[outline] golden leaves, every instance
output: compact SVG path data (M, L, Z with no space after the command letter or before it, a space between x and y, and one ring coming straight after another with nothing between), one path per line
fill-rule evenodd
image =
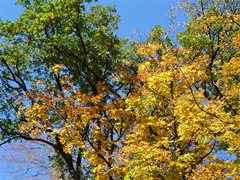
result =
M236 100L239 100L239 85L232 79L239 77L239 57L233 57L227 62L222 62L218 59L213 61L211 55L207 53L202 53L191 48L190 49L178 48L164 52L160 57L154 55L154 51L147 44L139 46L138 55L148 55L151 57L139 65L137 77L141 83L136 84L134 91L126 100L127 108L136 118L132 121L132 130L127 136L126 146L123 149L123 157L131 161L125 161L127 167L123 170L128 178L137 178L144 177L149 179L156 176L152 172L155 167L159 174L164 173L166 178L176 178L189 171L195 164L199 163L201 158L206 159L215 157L213 151L216 147L215 142L227 144L232 147L239 147L237 139L240 135L236 132L239 127L239 111ZM221 16L210 16L196 28L210 28L207 26L218 23L231 23L234 28L234 23L230 18L226 20ZM218 168L227 164L223 163L219 161L219 166L212 162L207 163L203 171L210 171L211 166L218 169L219 173L216 177L227 176L237 172L233 170L236 164L229 166L229 173L222 174ZM219 44L214 45L213 50L226 48L227 44L220 43L227 42L225 33L220 33L219 37L221 40ZM208 89L213 88L205 86L214 86L219 89L223 96L222 98L218 98ZM198 176L202 169L196 169L192 175L188 175L190 179ZM166 156L168 161L165 161L158 164L156 161L162 158L161 152ZM233 35L233 44L236 49L238 35ZM218 81L205 85L203 84L213 80L213 75ZM166 169L161 169L161 164L165 164ZM213 63L213 68L209 70L210 63ZM234 113L226 109L234 109ZM159 144L157 148L152 144ZM148 158L150 156L154 156L154 159ZM154 154L156 148L158 153Z
M232 39L232 43L234 48L237 48L235 49L239 51L240 49L240 44L239 46L240 42L239 44L240 40L240 29Z
M57 64L53 66L52 69L55 75L56 74L57 74L65 67L61 64Z
M162 48L162 44L141 44L143 45L139 45L137 53L139 55L150 55L148 56L153 57L156 53L156 52Z
M233 57L229 62L224 64L222 67L223 68L219 71L223 76L223 77L227 79L239 76L240 72L240 57Z
M199 178L201 173L210 178L214 176L211 168L217 171L216 177L226 177L236 174L236 164L224 162L215 157L214 153L224 146L236 154L239 150L239 126L240 122L239 113L239 88L238 77L240 73L239 58L233 53L230 58L224 54L223 60L219 54L214 60L212 52L232 46L237 50L239 35L234 33L231 40L226 38L227 34L222 31L219 35L219 44L212 44L211 51L204 50L200 51L193 48L172 47L168 49L162 49L163 44L152 44L148 43L139 45L137 54L146 58L140 63L134 62L117 65L113 81L122 83L129 92L121 91L122 96L111 98L111 93L104 84L98 84L96 95L90 94L80 91L70 82L70 78L66 76L61 76L59 81L64 87L62 92L57 95L51 89L57 90L55 86L40 81L36 83L36 87L41 84L46 88L41 92L32 92L34 103L29 102L29 106L21 108L20 116L24 115L27 121L19 126L21 132L29 132L34 136L40 136L48 132L52 139L58 137L66 153L71 153L77 148L82 148L84 157L93 167L93 173L96 179L106 178L110 175L136 179L156 179L162 176L166 179L176 179L185 174L189 179ZM211 16L205 18L196 29L201 31L216 23L233 23L227 28L234 28L235 24L231 21L232 17L226 20L220 16ZM56 64L52 69L55 74L59 73L64 69L64 65ZM133 65L137 66L136 74L131 72L124 66ZM221 170L225 165L228 169L225 173Z

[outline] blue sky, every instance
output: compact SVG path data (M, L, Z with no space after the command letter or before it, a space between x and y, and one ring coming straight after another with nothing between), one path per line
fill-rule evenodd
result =
M143 36L156 25L162 25L167 30L170 22L170 18L168 16L169 11L171 6L175 6L177 0L99 0L98 3L108 5L116 4L116 8L121 18L121 21L119 25L119 30L118 35L121 37L125 37L132 38L135 34L137 29ZM9 19L13 21L20 15L23 10L21 7L15 5L16 0L0 0L0 17L5 20ZM9 164L0 160L0 176L0 180L11 179L11 175L7 173ZM1 156L7 153L5 149L0 149L0 158L1 160Z
M141 34L145 34L146 32L154 27L154 25L162 25L166 29L168 29L170 19L168 16L169 11L171 6L175 6L177 0L99 0L98 3L108 5L116 4L116 8L121 17L121 21L119 25L119 31L118 35L122 37L126 37L130 38L135 34L135 30L139 30ZM23 10L20 6L14 6L16 0L0 0L0 17L5 20L7 19L14 20L18 17Z

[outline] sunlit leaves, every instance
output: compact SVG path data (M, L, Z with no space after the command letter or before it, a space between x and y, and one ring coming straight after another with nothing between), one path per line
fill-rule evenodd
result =
M163 51L160 57L154 55L160 50L154 46L147 43L139 46L138 54L143 56L147 55L147 59L139 65L136 85L135 90L126 100L129 109L135 114L136 118L133 122L134 126L131 133L127 137L124 157L130 160L125 162L129 169L125 170L127 174L126 179L144 177L149 179L160 178L175 179L180 177L185 178L199 178L201 173L207 173L206 177L225 177L238 176L236 169L238 169L237 158L230 163L220 160L221 159L213 154L222 149L233 148L236 156L239 149L239 143L237 139L239 138L239 77L239 59L236 51L238 47L236 42L238 35L237 29L239 28L235 20L239 15L223 15L217 12L215 8L210 8L206 14L198 19L192 19L188 25L188 30L179 35L179 39L183 46L173 50ZM158 163L158 158L168 157L166 161ZM157 149L155 152L156 144L160 143ZM233 46L236 49L228 49ZM152 160L147 157L154 157ZM231 58L227 58L230 54Z
M78 178L85 174L98 179L201 179L204 175L207 179L239 177L239 131L240 127L239 104L239 14L230 12L234 9L229 9L225 12L220 8L227 6L229 2L218 0L219 7L214 5L214 1L201 1L203 8L199 9L191 3L187 3L184 8L195 10L186 26L186 31L179 33L178 37L180 44L174 47L166 33L159 25L154 28L146 42L134 43L122 47L121 40L116 37L115 33L119 19L115 14L114 7L97 6L86 10L81 1L67 1L21 1L27 8L21 17L15 23L9 22L1 23L1 34L7 43L1 43L1 55L3 67L1 74L11 98L15 100L11 105L16 105L11 112L16 111L15 123L12 127L18 135L39 139L51 145L64 160L69 169L70 174L78 173ZM235 157L230 161L225 160L217 154L222 151ZM71 170L71 164L78 162L77 168ZM88 172L80 171L87 166ZM15 82L14 86L8 82Z

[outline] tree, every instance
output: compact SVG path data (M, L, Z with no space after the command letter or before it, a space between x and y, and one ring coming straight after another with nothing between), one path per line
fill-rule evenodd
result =
M189 13L190 19L187 23L185 31L178 34L178 39L181 45L180 47L165 48L164 44L150 40L145 43L139 45L138 54L146 57L146 61L139 65L134 91L126 100L129 110L134 113L135 119L132 124L135 128L127 135L123 155L126 162L124 171L127 179L203 179L229 179L239 179L239 119L239 47L239 1L210 1L202 0L195 3L187 3L184 7ZM228 155L233 155L231 162L225 159ZM223 156L219 155L219 151L224 152Z
M27 9L16 22L2 22L0 31L3 38L1 53L1 81L2 109L1 131L3 144L12 140L22 139L47 144L55 150L54 160L61 165L55 168L62 170L62 177L77 179L202 179L239 178L239 104L239 7L238 1L212 0L200 0L195 3L184 3L183 7L189 14L190 19L187 23L185 31L177 35L180 45L174 46L165 31L159 25L154 28L146 42L125 44L124 40L117 38L114 32L117 28L118 18L113 7L96 6L88 10L84 6L87 1L52 1L34 0L32 1L18 1ZM219 152L233 156L231 161L226 160Z
M16 140L21 139L45 143L53 148L63 161L73 179L80 179L91 172L92 166L83 158L83 151L84 147L78 145L72 152L64 151L66 145L68 141L64 142L56 132L70 123L69 115L67 109L70 104L64 102L66 90L68 86L65 81L68 76L71 81L72 87L88 96L98 96L97 84L104 83L109 90L105 95L105 101L109 100L112 91L115 95L119 95L115 91L110 78L115 65L118 61L122 42L116 35L117 25L119 19L115 12L114 7L95 6L87 9L85 6L89 1L76 0L72 1L51 1L35 0L29 1L19 0L18 3L24 6L25 10L16 22L1 21L1 49L0 53L1 63L1 131L3 144L12 140ZM92 127L87 122L78 130L82 133L85 140L91 138L91 131ZM59 70L64 66L64 69L60 74ZM91 107L90 101L86 107ZM76 118L81 118L79 112ZM98 120L94 120L93 124L96 124ZM77 137L81 134L74 134Z

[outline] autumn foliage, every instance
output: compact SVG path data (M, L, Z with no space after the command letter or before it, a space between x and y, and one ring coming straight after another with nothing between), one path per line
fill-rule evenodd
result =
M191 19L186 23L186 30L176 35L180 45L173 45L166 32L159 26L155 27L146 41L128 43L118 38L113 34L118 18L114 13L114 9L101 6L95 7L90 12L85 11L82 1L41 1L42 7L33 0L31 5L24 1L18 1L26 6L26 12L15 23L1 22L0 32L4 40L0 48L2 94L8 95L2 102L2 112L7 109L11 109L12 115L4 114L1 121L2 141L6 142L13 139L21 139L44 143L52 147L57 155L61 157L67 178L78 179L167 179L240 179L240 166L239 162L240 150L240 121L239 106L240 94L239 90L240 58L239 50L240 34L239 2L222 0L214 1L201 0L195 3L186 3L182 6ZM27 12L36 16L28 21L30 17ZM18 28L13 33L12 24ZM104 13L107 19L100 19ZM63 14L53 13L60 10ZM11 107L3 104L10 103Z

